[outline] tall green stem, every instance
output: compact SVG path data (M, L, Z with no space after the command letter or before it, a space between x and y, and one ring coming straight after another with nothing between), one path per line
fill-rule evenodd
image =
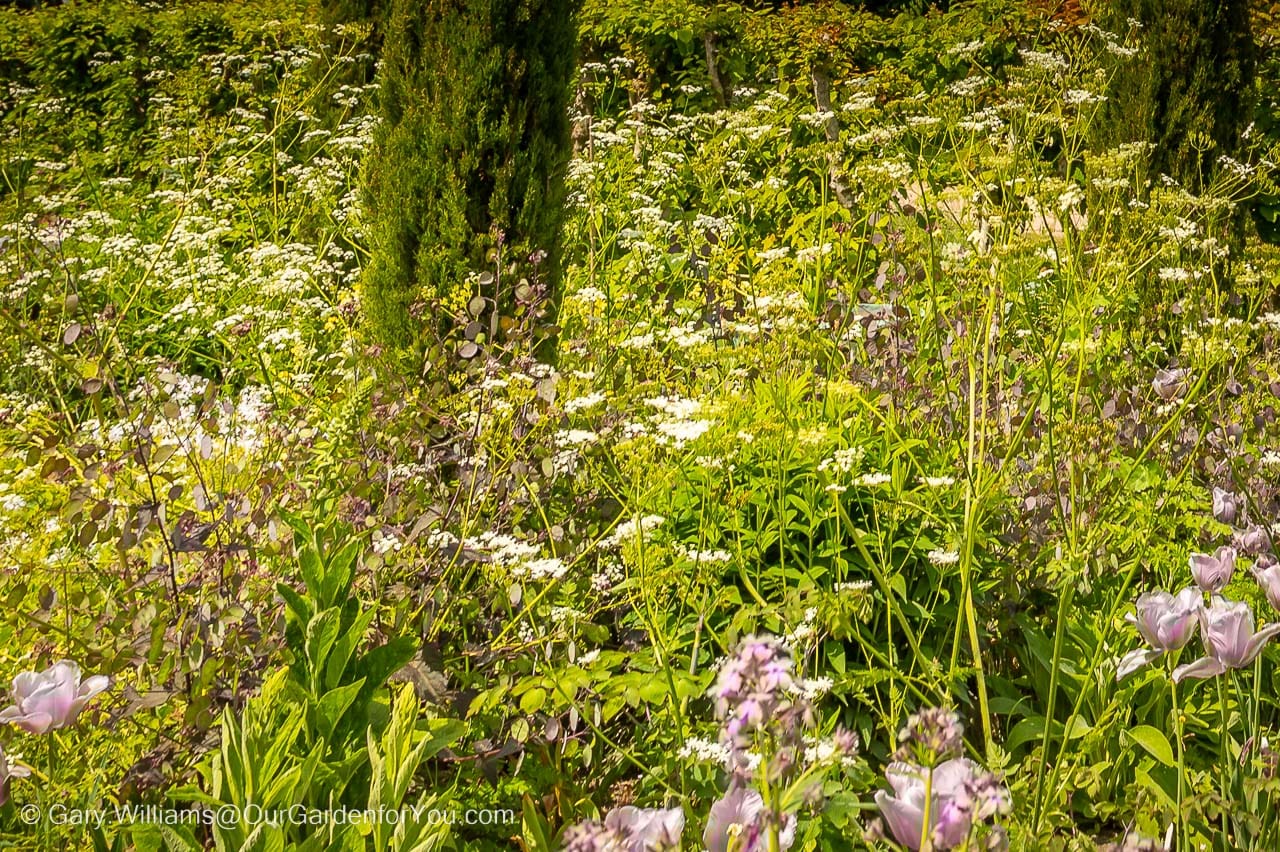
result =
M932 807L932 783L933 767L929 767L926 772L924 802L921 827L921 835L918 849L925 850L932 849L931 837Z
M1177 776L1176 823L1177 839L1175 848L1180 852L1186 848L1186 837L1184 807L1184 785L1185 773L1183 720L1177 695L1177 683L1170 677L1170 690L1176 740L1177 764Z
M1228 811L1227 804L1229 800L1228 785L1229 758L1228 737L1228 725L1229 717L1221 677L1217 677L1216 682L1220 715L1220 750L1218 768L1220 780L1222 832L1224 844L1229 844L1230 837Z

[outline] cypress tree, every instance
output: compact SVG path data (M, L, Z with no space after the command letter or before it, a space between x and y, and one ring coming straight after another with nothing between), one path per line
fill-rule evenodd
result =
M1213 177L1219 156L1237 154L1242 132L1250 120L1254 62L1248 0L1108 0L1103 21L1115 31L1125 32L1133 20L1139 24L1144 54L1119 69L1097 142L1108 145L1124 142L1149 142L1152 146L1148 162L1151 178L1165 173L1193 192L1201 192Z
M318 0L319 6L319 18L328 24L355 23L367 21L371 22L380 14L380 7L384 4L379 0Z
M558 280L565 169L571 152L568 108L576 38L575 0L391 0L385 23L379 79L382 122L374 138L365 169L366 235L371 253L361 282L366 313L377 338L393 347L404 347L426 333L443 331L444 317L411 317L411 307L418 304L465 305L473 294L466 284L469 275L495 271L510 281L509 269L495 269L495 257L527 266L532 254L546 252L537 265L538 281L547 287L553 314ZM513 303L510 284L498 292L485 292L503 311Z

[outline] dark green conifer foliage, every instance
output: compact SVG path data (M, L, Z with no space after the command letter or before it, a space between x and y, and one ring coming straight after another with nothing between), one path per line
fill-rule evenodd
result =
M410 306L455 292L468 274L494 270L492 255L501 233L503 262L522 261L538 249L548 254L538 269L555 305L566 166L571 152L568 109L576 39L575 0L392 0L385 23L379 80L382 123L366 160L366 206L371 217L365 231L371 252L362 283L368 319L382 342L404 347L432 325L433 317L412 318Z
M1241 135L1252 115L1254 60L1248 0L1106 0L1102 22L1117 33L1127 32L1129 19L1141 22L1140 37L1146 52L1127 63L1118 72L1097 141L1103 145L1144 140L1154 145L1148 162L1151 179L1165 173L1195 193L1201 191L1214 174L1219 156L1237 154Z
M329 24L372 22L380 13L382 8L385 4L385 0L318 0L321 20Z

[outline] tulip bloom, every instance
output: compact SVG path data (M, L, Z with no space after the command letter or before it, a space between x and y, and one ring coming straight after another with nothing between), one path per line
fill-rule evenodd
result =
M1189 375L1189 370L1180 368L1169 370L1161 369L1157 371L1152 383L1153 389L1162 400L1167 401L1180 397L1186 393Z
M1212 491L1213 499L1213 513L1215 518L1222 523L1230 524L1234 523L1237 517L1241 501L1238 495L1215 486Z
M63 728L73 723L88 701L108 688L110 682L106 676L98 675L81 682L81 673L77 663L63 659L41 673L25 672L14 677L11 693L15 705L0 711L0 723L13 723L31 734L44 734L51 730Z
M1190 556L1189 561L1191 572L1198 586L1204 591L1210 593L1220 592L1229 582L1234 572L1237 553L1234 547L1224 546L1218 548L1214 555L1197 553Z
M1239 669L1251 663L1270 639L1280 633L1280 623L1270 625L1256 632L1253 613L1246 603L1215 599L1209 608L1201 613L1202 635L1206 656L1174 670L1173 675L1175 683L1187 678L1209 678L1223 673L1229 669Z
M1147 592L1140 596L1136 604L1136 615L1130 614L1125 618L1135 625L1139 633L1150 647L1132 651L1120 660L1117 667L1117 680L1122 679L1138 669L1156 660L1164 654L1181 649L1190 641L1199 623L1204 606L1202 594L1195 587L1186 587L1175 596L1163 591Z
M7 803L9 796L9 783L12 778L24 778L29 777L31 773L30 769L19 764L10 764L4 750L0 746L0 808Z
M965 787L980 771L978 766L966 758L955 758L946 761L931 770L899 762L891 763L886 769L886 777L893 790L892 794L882 790L875 793L875 801L894 839L910 850L920 850L922 837L928 837L934 849L951 849L963 843L970 833L973 814L968 806L969 795ZM930 830L925 835L924 816L926 800L926 785L929 789Z
M766 816L763 799L759 792L749 787L734 785L711 807L702 842L709 852L726 852L731 849L735 852L761 852L768 848ZM794 814L787 814L779 831L779 850L788 850L795 841L796 820Z
M1270 537L1265 529L1259 525L1254 525L1245 530L1236 532L1233 537L1236 545L1241 550L1247 553L1257 555L1271 552L1272 546Z
M683 810L678 807L667 809L624 806L612 810L602 822L594 820L570 826L563 835L563 849L568 852L663 852L680 848L685 821Z
M1265 559L1261 557L1253 567L1254 575L1272 607L1280 612L1280 563L1273 558Z
M685 824L685 815L680 807L667 809L657 808L639 808L632 806L623 806L610 812L604 822L605 827L626 836L626 849L644 852L679 848Z

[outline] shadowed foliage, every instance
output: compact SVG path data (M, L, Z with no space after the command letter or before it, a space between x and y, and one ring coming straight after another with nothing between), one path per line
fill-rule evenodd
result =
M1249 124L1254 67L1254 55L1248 0L1108 0L1099 11L1104 24L1121 33L1136 22L1144 52L1115 77L1099 143L1148 142L1153 145L1149 161L1150 176L1168 175L1192 191L1199 191L1212 179L1219 156L1236 154L1243 129Z

